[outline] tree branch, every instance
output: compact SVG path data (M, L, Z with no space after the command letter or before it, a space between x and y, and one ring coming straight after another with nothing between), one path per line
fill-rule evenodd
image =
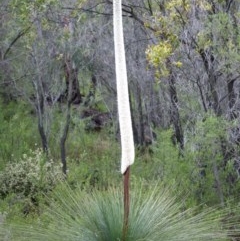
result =
M6 57L15 43L24 35L26 34L31 27L30 25L29 27L28 27L25 29L19 32L17 35L10 44L9 46L3 55L3 60L7 59L6 58Z

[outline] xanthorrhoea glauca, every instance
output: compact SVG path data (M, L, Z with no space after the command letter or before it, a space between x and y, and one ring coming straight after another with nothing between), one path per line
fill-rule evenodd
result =
M122 2L121 0L114 0L113 3L114 35L115 57L116 78L117 86L117 93L118 109L120 129L122 154L121 159L121 173L124 174L127 169L134 161L135 156L133 136L131 116L130 109L128 89L127 73L126 66L125 53L123 33L122 14L122 10L121 6Z

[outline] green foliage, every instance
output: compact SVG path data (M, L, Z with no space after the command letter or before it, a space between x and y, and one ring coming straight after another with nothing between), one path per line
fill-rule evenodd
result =
M205 202L212 205L221 202L221 197L226 201L229 199L239 198L239 182L236 170L234 167L234 160L228 157L231 146L228 141L227 130L230 128L231 124L222 118L211 115L208 115L205 119L197 122L196 125L194 134L190 136L186 144L185 157L186 159L191 160L192 171L190 177L193 194L198 202Z
M151 153L147 152L142 154L138 154L135 164L132 167L132 177L135 181L140 178L148 182L152 183L156 180L160 181L164 185L171 185L175 187L175 190L183 190L187 191L189 195L185 203L187 207L190 207L204 203L211 206L217 204L230 202L239 200L240 183L239 182L239 175L236 170L234 158L228 157L229 151L232 146L229 142L226 130L230 128L231 124L222 118L211 115L209 115L203 120L198 120L193 132L185 133L185 149L182 153L172 142L173 132L171 129L157 132L158 140L151 148Z
M152 26L155 30L155 34L158 39L159 37L159 42L156 44L148 47L146 53L149 63L153 65L156 69L156 77L158 78L167 77L171 71L170 68L174 67L181 68L183 64L179 59L178 48L180 42L179 39L181 27L188 23L187 15L190 10L190 1L172 0L162 3L162 7L164 10L164 14L160 14L159 12L154 12L154 25ZM146 23L146 26L151 25L150 23ZM174 60L170 62L170 58Z
M77 184L82 186L82 188L87 189L97 188L100 189L107 189L110 184L114 184L118 183L121 179L120 170L120 159L119 146L108 132L103 130L103 131L95 133L95 132L84 132L84 126L75 127L69 137L70 142L67 145L67 149L69 153L69 157L68 161L69 165L69 173L68 180L71 184L75 186Z
M235 22L235 14L231 15L224 11L220 11L216 14L213 14L207 17L204 22L204 28L197 34L198 51L201 49L207 50L211 50L213 55L221 64L220 66L221 72L228 74L237 71L238 67L237 63L239 62L239 26Z
M172 139L174 134L172 128L167 130L157 131L157 142L152 146L150 152L153 152L149 154L140 155L136 161L136 165L133 165L132 170L132 174L140 177L146 180L152 181L157 180L167 185L170 185L178 187L179 186L183 187L184 190L188 189L186 185L189 176L190 168L189 163L183 159L177 147L173 143Z
M0 170L3 168L5 163L19 159L20 159L23 154L29 152L29 149L35 149L39 142L36 123L34 121L35 117L30 115L31 110L28 105L24 102L12 102L8 104L5 104L0 101L0 123L1 121L0 130L0 140L1 138L0 147Z
M12 13L14 17L19 18L20 23L23 24L30 24L33 19L32 19L34 16L34 14L46 11L47 7L53 6L57 3L56 2L55 0L37 0L33 1L25 0L15 0L13 1L9 1L9 6L11 7Z
M62 174L60 166L55 165L52 160L47 159L45 155L41 150L37 149L37 150L30 152L28 155L24 154L22 159L15 162L8 163L4 169L0 174L0 195L2 199L8 197L9 200L9 195L12 195L11 199L13 204L23 200L24 205L28 204L33 205L38 205L38 199L40 195L46 194L54 188L58 181L62 178ZM28 213L27 209L25 212Z
M164 76L168 76L169 73L168 72L166 64L166 60L171 56L172 52L172 46L167 42L169 41L164 41L166 42L161 42L157 45L155 45L150 48L146 51L147 57L150 62L156 68L160 66L161 68L161 75Z
M73 191L68 187L64 186L56 192L49 206L46 207L44 215L40 218L40 222L30 225L9 225L5 230L12 234L12 240L18 240L57 241L66 240L70 241L74 240L89 241L113 241L122 240L123 216L123 203L122 190L118 189L113 189L106 191L96 191L89 193L77 189ZM152 187L154 189L149 190L144 186L137 185L132 192L128 232L126 237L126 241L160 241L158 240L166 241L219 240L228 240L227 236L232 233L229 229L230 224L229 220L222 223L221 221L228 211L223 213L209 208L199 213L192 209L183 211L182 201L173 197L167 189Z
M227 131L231 128L232 124L221 118L209 114L204 121L200 120L196 122L196 127L192 126L192 131L185 131L185 151L180 154L178 148L172 143L173 133L172 129L157 131L157 139L149 149L144 152L137 152L137 157L135 163L131 168L132 178L134 180L142 179L148 183L157 181L161 181L165 185L170 185L175 186L176 190L188 190L190 196L186 202L186 206L192 206L203 202L212 205L220 202L219 196L216 191L216 178L213 171L213 164L216 163L218 170L221 187L224 197L225 202L234 198L238 200L240 187L239 178L235 168L235 163L233 159L225 160L222 146L227 150L231 147L228 140ZM109 128L105 129L100 132L85 132L85 124L75 116L72 120L70 127L69 137L66 143L68 170L69 168L68 177L69 184L73 187L80 185L82 189L89 190L95 189L106 190L111 184L115 186L121 184L120 165L120 157L119 144L115 141L114 136L109 133ZM23 164L22 156L26 153L26 159L29 157L33 158L33 154L30 150L35 150L39 142L39 135L33 120L34 116L29 114L30 110L26 104L13 102L8 105L2 104L0 115L1 120L0 133L1 139L5 141L0 143L1 165L2 173L4 173L4 167L8 162L12 175L5 174L4 177L8 180L16 176L19 177L17 163ZM60 163L59 148L59 135L61 127L62 116L57 109L53 114L53 119L51 129L51 137L49 141L50 151L54 159ZM9 193L15 192L20 193L18 190L9 189ZM41 183L37 184L35 180L34 185L42 185Z

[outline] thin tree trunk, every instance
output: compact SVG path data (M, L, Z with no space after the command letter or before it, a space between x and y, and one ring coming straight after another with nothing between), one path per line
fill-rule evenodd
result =
M66 120L65 125L63 131L63 133L60 140L60 145L61 155L62 169L63 173L66 177L67 173L67 169L66 152L66 148L65 146L68 135L70 123L71 115L71 104L69 101L67 105L66 116Z
M197 81L197 85L200 93L201 101L205 112L207 112L208 111L207 106L205 101L202 87L200 82L200 78L198 77Z
M171 121L174 127L174 129L176 141L179 145L181 150L185 149L184 148L184 139L183 132L181 124L179 111L178 108L178 99L177 92L175 84L175 79L171 72L169 79L169 90L171 102L171 114L170 112Z
M134 111L132 110L134 110L132 102L131 93L129 93L129 97L130 109L132 122L133 134L134 138L134 142L137 144L139 144L139 136L137 127L134 114L133 113Z
M71 61L69 57L65 60L64 67L65 76L66 84L66 90L64 95L68 103L69 94L69 90L71 90L71 102L75 104L80 104L82 101L82 96L80 92L80 89L78 81L78 70L74 67L74 63Z
M139 142L140 146L143 146L145 141L144 132L145 134L144 127L145 129L144 122L142 102L142 97L141 88L138 84L137 86L137 95L138 103L137 107L138 106L139 122Z
M214 113L218 116L220 116L222 112L221 108L220 107L219 99L216 87L217 80L217 76L214 72L213 64L214 66L214 57L210 50L209 51L207 54L206 51L200 48L199 53L202 59L206 72L208 76L208 92L206 98L208 102L208 109L213 109Z
M42 71L41 64L42 60L36 55L34 59L35 64L38 72L38 77L37 79L33 79L33 85L35 89L36 93L36 107L38 122L38 128L41 139L43 151L48 155L48 142L47 137L46 126L44 126L44 119L46 124L46 122L45 105L46 107L45 98L45 90L43 80L44 82L44 74ZM38 18L38 16L36 16L35 26L37 30L37 40L34 46L34 50L39 48L38 44L43 42L42 26Z
M60 141L61 158L62 166L62 170L64 175L66 176L67 174L67 170L66 151L66 146L65 146L68 135L70 123L71 115L71 106L72 102L73 92L72 90L74 81L76 78L76 77L72 72L72 68L67 64L70 64L70 62L66 61L66 65L65 70L67 73L65 73L65 77L68 79L66 81L69 83L67 95L67 105L66 116L66 120L62 135Z
M237 118L237 114L234 110L233 108L235 104L236 100L236 96L234 92L234 83L236 79L235 79L228 81L227 85L228 93L228 104L230 115L230 119L232 120Z
M41 117L38 117L39 121L38 119L38 128L41 139L43 152L47 154L48 154L48 144L47 137L46 137L44 128L42 124L42 120L41 122L39 118Z

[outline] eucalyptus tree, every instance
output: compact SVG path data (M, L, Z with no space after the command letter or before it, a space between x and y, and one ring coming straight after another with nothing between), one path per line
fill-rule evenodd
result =
M48 147L46 132L46 115L45 111L47 92L45 83L47 76L44 70L47 59L42 57L46 55L43 39L42 26L39 15L41 6L36 3L29 4L19 1L15 2L11 1L6 6L8 18L7 26L11 27L11 31L5 33L5 40L10 42L5 49L3 57L4 59L9 58L8 62L12 70L10 76L11 85L14 89L17 96L21 96L28 100L33 106L36 111L38 118L38 129L41 137L43 150L44 149L47 153ZM18 8L20 4L22 8Z
M76 29L74 25L79 16L65 8L64 2L50 1L20 1L9 1L4 5L5 17L5 25L12 31L4 31L2 43L5 43L1 49L2 56L1 65L10 70L2 74L4 79L11 83L6 87L14 93L16 97L26 100L31 104L36 113L38 121L38 129L40 136L43 150L47 153L49 148L49 141L55 138L60 139L60 145L64 172L66 172L65 141L66 141L69 124L69 107L66 111L66 124L62 128L59 124L59 129L62 129L62 136L53 136L51 132L54 119L55 106L60 102L68 102L67 107L71 103L78 103L82 102L79 86L78 71L80 67L78 62L74 60L74 55L84 41L76 42L76 34L72 32ZM85 1L74 1L70 4L79 6ZM64 103L61 110L65 111Z
M221 126L222 121L236 120L238 113L238 94L239 71L236 67L238 62L239 43L235 40L239 37L239 30L236 9L239 9L239 3L231 1L222 2L202 1L164 1L160 4L155 6L152 19L147 20L146 26L150 25L157 39L156 43L149 47L147 51L147 56L150 62L155 67L160 89L164 89L170 81L172 87L173 96L170 91L170 101L174 103L180 115L173 111L175 118L179 119L181 124L185 130L184 139L184 143L198 151L204 144L204 138L206 143L209 141L210 136L204 137L200 146L188 142L192 137L198 135L198 124L206 121L213 129L216 124L212 116L218 119L217 126ZM215 185L214 189L222 205L228 194L224 190L223 186L227 183L228 186L234 184L227 178L223 174L226 166L231 165L232 161L238 166L238 136L239 124L237 120L233 125L228 121L229 128L226 127L214 137L216 145L212 144L212 152L208 158L204 158L205 154L197 157L196 166L206 167L211 169ZM199 124L205 128L204 133L211 133L211 130L203 123ZM236 187L236 180L233 176L230 170L229 174L235 182ZM232 139L227 137L232 135Z

